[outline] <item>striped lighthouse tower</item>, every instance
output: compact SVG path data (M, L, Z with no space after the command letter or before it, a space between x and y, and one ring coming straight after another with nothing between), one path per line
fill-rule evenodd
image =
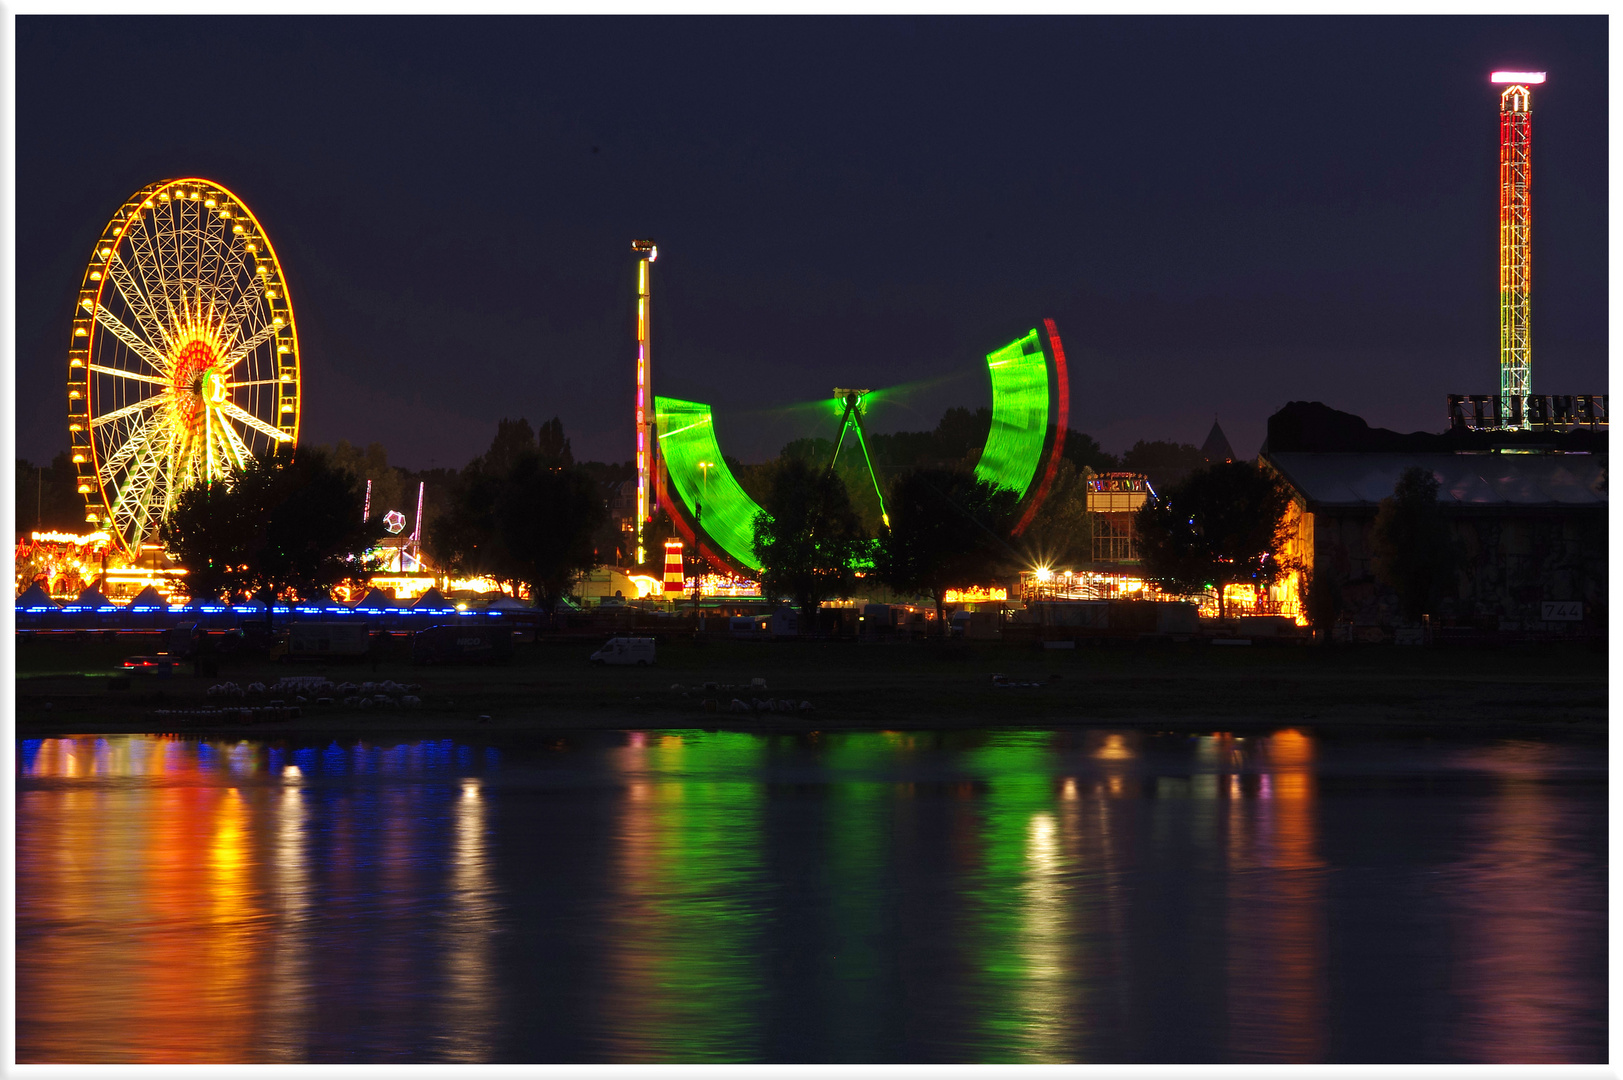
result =
M669 539L665 543L664 582L664 595L667 600L679 598L684 592L683 542L678 539Z

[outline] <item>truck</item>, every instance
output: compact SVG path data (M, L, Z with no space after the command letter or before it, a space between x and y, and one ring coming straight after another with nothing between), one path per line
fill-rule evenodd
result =
M281 642L273 651L274 656L295 659L342 657L363 657L368 653L369 639L366 624L359 622L295 622L288 627L285 646Z
M654 664L656 660L655 639L648 637L616 637L611 639L589 657L591 663L599 665L625 665L648 666Z
M513 654L511 629L503 625L472 625L442 624L425 628L414 634L411 641L411 662L416 665L448 662L499 663L510 661Z

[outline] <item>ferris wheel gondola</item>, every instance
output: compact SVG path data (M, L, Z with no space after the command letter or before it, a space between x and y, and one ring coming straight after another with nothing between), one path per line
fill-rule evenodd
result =
M216 182L189 177L151 184L129 197L104 227L84 274L74 314L68 368L70 450L90 527L105 529L130 556L150 541L182 490L197 484L227 483L254 458L297 441L300 413L300 375L297 333L282 267L263 228L240 198Z

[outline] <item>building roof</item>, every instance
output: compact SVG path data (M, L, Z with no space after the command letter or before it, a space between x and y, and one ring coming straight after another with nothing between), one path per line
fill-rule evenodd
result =
M1218 422L1214 418L1214 424L1204 443L1201 448L1201 453L1204 459L1209 462L1230 462L1235 460L1236 456Z
M1392 494L1402 473L1411 466L1425 467L1438 479L1440 505L1461 508L1605 508L1607 504L1607 454L1392 453L1372 452L1332 453L1287 452L1267 454L1265 459L1314 507L1373 507Z
M1440 433L1424 432L1402 433L1382 428L1373 428L1361 418L1317 402L1292 401L1269 417L1262 454L1323 452L1444 453L1506 449L1604 453L1608 450L1607 428L1560 431L1524 430L1474 430L1452 429Z

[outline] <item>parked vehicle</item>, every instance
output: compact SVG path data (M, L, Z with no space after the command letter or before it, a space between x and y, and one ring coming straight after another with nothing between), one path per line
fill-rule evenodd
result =
M125 674L136 674L167 678L173 674L173 658L167 655L140 655L125 658L122 664L122 669Z
M610 640L601 648L592 654L589 659L592 663L602 665L625 665L650 666L656 662L655 639L647 637L617 637Z
M459 662L493 663L510 661L512 656L512 634L510 628L506 626L442 624L426 628L414 634L411 641L411 663L416 664Z
M358 622L329 622L293 623L287 629L286 635L273 649L272 656L293 659L341 657L363 657L368 653L369 637L367 624Z

